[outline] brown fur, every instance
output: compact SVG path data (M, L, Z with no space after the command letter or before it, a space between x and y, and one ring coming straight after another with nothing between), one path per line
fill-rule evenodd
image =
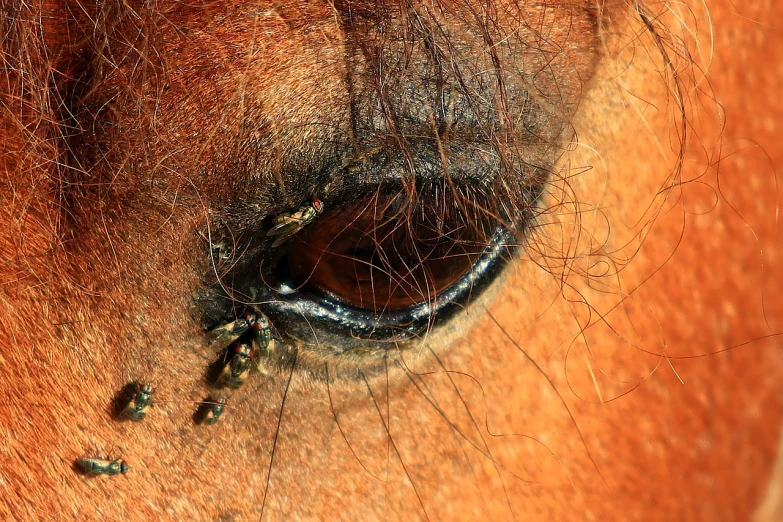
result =
M678 3L594 3L472 2L384 3L392 12L386 35L417 19L445 28L444 55L468 72L485 69L472 11L485 15L501 71L539 88L537 100L564 122L525 161L562 154L526 249L493 290L447 327L434 330L415 352L390 355L384 371L325 381L306 366L250 382L230 398L223 419L212 428L192 424L196 402L211 394L202 377L215 352L204 343L198 299L209 258L203 232L217 223L236 232L294 205L323 184L316 166L362 141L349 133L350 105L368 94L347 92L348 72L365 71L357 86L371 85L380 8L378 2L190 2L151 7L138 2L53 1L8 3L3 29L0 225L0 427L0 519L229 520L287 519L748 520L763 500L776 451L783 410L783 368L780 361L781 316L777 168L783 165L777 125L783 114L777 95L783 38L766 24L781 14L777 6L737 6L725 0ZM110 411L113 396L134 379L156 384L154 404L143 423L115 422ZM124 477L85 478L71 467L84 454L120 455L134 468ZM514 84L488 97L483 125L515 116ZM387 101L392 108L414 104L400 87ZM773 484L764 517L777 519ZM522 51L547 44L558 50L548 55ZM483 86L467 84L465 98L481 95Z

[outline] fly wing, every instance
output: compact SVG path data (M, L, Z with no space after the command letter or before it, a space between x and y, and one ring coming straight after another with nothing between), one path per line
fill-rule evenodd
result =
M272 246L274 248L281 245L287 241L292 237L304 226L305 222L301 219L297 219L293 217L289 217L289 219L274 226L267 232L267 237L271 237L278 236L273 243Z
M102 467L100 463L95 459L83 457L79 457L76 462L83 472L89 474L97 475L101 473Z

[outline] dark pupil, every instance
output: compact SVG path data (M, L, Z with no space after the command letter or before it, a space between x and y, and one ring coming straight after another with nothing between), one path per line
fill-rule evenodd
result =
M312 225L299 233L292 242L289 260L290 274L294 282L305 290L324 293L353 306L376 311L396 310L420 303L435 301L438 293L448 287L469 270L488 242L484 228L477 225L476 219L467 219L459 208L446 208L436 202L409 203L406 196L381 196L375 195L349 206L327 212Z

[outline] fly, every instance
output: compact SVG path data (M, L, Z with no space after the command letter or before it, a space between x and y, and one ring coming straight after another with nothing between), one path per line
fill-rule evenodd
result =
M323 212L324 207L322 202L315 197L313 200L302 204L299 208L292 212L285 212L278 215L272 220L272 227L267 233L267 237L273 237L277 236L272 245L273 248L280 246L286 242L303 228L310 224L313 221Z
M96 476L101 475L111 475L124 474L131 469L122 458L110 459L99 457L92 458L86 457L79 457L76 462L85 474Z
M123 413L127 418L136 422L141 421L145 418L150 405L153 388L151 383L147 383L142 386L137 386L137 391L135 395L124 408Z
M208 425L213 425L217 423L225 408L226 399L221 397L216 399L210 399L209 402L205 403L201 419L201 423Z
M273 337L271 327L269 321L265 316L261 315L255 323L251 326L253 354L252 358L254 362L256 371L264 375L270 375L270 369L265 360L274 353L275 347L275 340Z
M236 343L233 348L233 354L230 360L223 368L217 380L218 384L226 386L233 389L239 388L244 382L249 374L250 366L250 358L252 354L252 350L250 345L245 343Z

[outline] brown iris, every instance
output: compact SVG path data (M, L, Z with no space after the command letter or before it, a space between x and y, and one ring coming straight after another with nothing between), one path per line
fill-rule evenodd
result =
M298 233L291 241L289 264L291 282L305 290L326 294L350 306L371 310L377 313L401 309L425 302L434 303L439 292L447 288L468 271L490 241L486 228L475 216L469 218L451 197L448 202L438 197L422 197L412 201L406 194L386 195L375 194L348 205L328 210L311 225Z

